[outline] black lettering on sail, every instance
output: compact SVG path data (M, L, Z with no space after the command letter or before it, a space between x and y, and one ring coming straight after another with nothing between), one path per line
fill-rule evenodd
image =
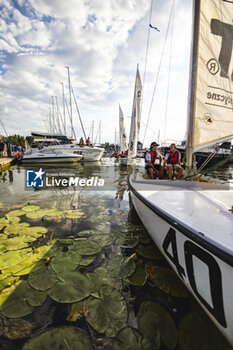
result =
M220 21L220 20L216 19L212 19L210 27L211 27L211 33L222 37L222 41L219 58L219 63L221 68L220 75L225 78L229 78L229 67L231 59L232 54L233 38L233 25L226 23ZM231 79L233 82L233 71L231 75Z

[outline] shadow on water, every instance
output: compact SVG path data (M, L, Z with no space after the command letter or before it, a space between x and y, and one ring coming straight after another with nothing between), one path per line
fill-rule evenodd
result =
M132 349L136 350L171 349L182 350L203 349L231 349L178 279L159 252L129 205L127 189L127 177L132 170L127 167L122 169L116 163L95 165L87 163L73 168L58 167L46 169L51 174L62 173L64 177L71 174L82 177L103 176L112 189L95 191L72 188L53 188L49 190L25 190L25 169L21 167L20 174L17 169L5 174L5 180L1 179L1 191L8 194L1 207L0 230L0 264L1 268L0 281L0 339L1 349L13 350L46 349L90 349L103 350Z

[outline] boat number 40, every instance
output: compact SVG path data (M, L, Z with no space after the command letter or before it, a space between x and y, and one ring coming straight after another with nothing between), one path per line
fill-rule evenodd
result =
M185 260L187 275L190 284L193 291L197 297L204 306L223 327L227 327L224 310L223 304L222 281L221 271L217 262L208 252L204 250L199 246L193 243L192 241L186 240L183 247L184 251ZM195 277L196 272L194 271L193 260L194 255L195 256L208 266L210 286L210 292L212 299L212 306L207 302L198 291L196 284ZM177 247L176 235L176 231L172 228L170 228L166 236L162 245L164 251L167 256L175 266L180 276L183 280L186 276L184 268L180 265Z

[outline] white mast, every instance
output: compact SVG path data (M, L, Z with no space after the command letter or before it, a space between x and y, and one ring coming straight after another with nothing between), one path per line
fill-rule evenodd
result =
M74 130L73 127L73 123L72 108L72 103L71 92L71 88L70 75L69 68L68 66L64 67L67 68L68 75L69 91L69 95L70 109L70 113L71 129L71 137L72 139L74 135L73 130Z

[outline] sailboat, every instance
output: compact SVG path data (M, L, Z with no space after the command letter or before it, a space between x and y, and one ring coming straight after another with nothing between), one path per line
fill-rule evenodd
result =
M232 300L233 288L233 188L229 184L188 181L182 180L177 181L167 180L144 180L140 174L129 177L129 186L132 204L141 220L159 249L180 278L228 341L233 346L233 305ZM233 135L233 75L230 71L230 64L232 56L232 49L233 27L232 22L233 0L195 0L193 7L194 18L192 59L190 73L189 106L189 116L187 126L187 170L191 179L193 154L195 150L204 148L231 139Z
M126 158L121 158L120 161L121 164L128 165L133 164L135 157L136 159L137 153L137 147L139 136L141 117L142 92L142 85L140 76L138 66L137 67L134 91L133 105L132 109L131 122L129 138L128 154Z
M120 104L119 107L119 126L120 144L120 152L124 152L125 153L128 148L127 137L125 125L124 119L124 115L122 111Z

